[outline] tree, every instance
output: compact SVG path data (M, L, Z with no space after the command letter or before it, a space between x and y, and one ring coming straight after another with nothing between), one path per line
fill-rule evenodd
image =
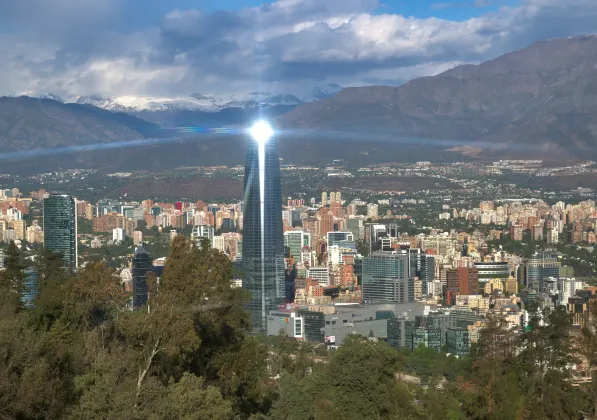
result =
M570 366L577 361L571 350L570 329L571 325L570 318L562 305L553 310L546 308L532 310L528 327L521 334L518 346L521 350L518 359L520 374L519 380L522 385L521 394L526 399L527 413L527 419L571 419L580 417L578 408L583 405L576 390L571 385L569 380L571 376Z
M224 399L218 388L213 386L206 386L204 379L186 372L178 382L169 384L165 395L162 399L157 415L149 417L162 419L173 418L185 420L201 420L205 419L222 420L232 419L234 415L231 402Z
M312 374L301 378L295 375L286 374L281 378L280 397L274 404L270 416L277 419L305 419L322 418L326 419L405 418L422 418L421 413L414 404L415 396L404 384L397 384L396 373L401 365L400 354L383 342L371 342L359 336L348 336L343 344L333 355L329 363L314 365Z
M591 382L583 388L588 395L591 406L591 413L589 418L593 419L597 419L597 332L597 306L592 299L589 303L589 315L586 323L581 330L580 343L581 354L584 356L586 363L586 370L591 378Z
M512 379L509 375L513 365L516 348L516 332L510 328L504 317L500 316L493 316L488 319L485 328L481 331L478 344L473 355L475 359L473 363L474 381L480 392L479 395L483 398L479 408L483 414L491 418L501 418L500 414L508 411L510 407L517 406L520 396L514 382L514 392L503 392L511 389ZM510 412L510 418L515 418L516 409L514 413Z
M5 315L20 309L20 294L23 290L24 286L25 272L25 264L22 262L18 248L12 240L9 245L5 259L5 270L0 275L0 315Z

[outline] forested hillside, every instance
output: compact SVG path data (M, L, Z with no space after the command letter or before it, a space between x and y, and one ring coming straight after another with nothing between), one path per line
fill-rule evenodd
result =
M22 308L17 293L23 286L25 264L14 244L10 247L0 281L0 419L285 419L289 420L384 419L568 419L597 418L597 383L572 386L573 364L587 355L591 363L596 360L597 339L592 325L573 335L565 310L534 312L527 329L516 334L509 332L505 323L497 319L490 320L472 357L459 359L421 347L414 352L397 351L385 343L354 336L333 353L308 343L299 343L282 336L268 339L250 334L249 319L242 306L244 291L229 287L233 272L228 257L206 246L195 248L182 236L173 241L164 276L157 287L155 279L150 281L150 311L129 311L118 276L101 263L88 263L75 279L64 275L58 255L47 253L40 254L36 263L43 276L35 310ZM399 373L417 376L421 382L405 381Z

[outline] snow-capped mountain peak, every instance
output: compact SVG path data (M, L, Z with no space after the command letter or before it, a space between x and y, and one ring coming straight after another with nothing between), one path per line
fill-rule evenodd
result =
M36 96L34 96L38 99L46 99L53 100L59 102L64 103L64 101L60 96L50 93L43 93Z
M326 84L312 88L307 94L274 93L265 91L256 91L243 95L233 95L226 97L208 94L194 93L188 96L166 97L138 96L127 95L111 98L99 95L89 95L70 97L65 98L51 93L44 93L37 95L28 95L37 98L54 100L64 103L74 103L93 106L112 111L125 112L154 111L190 111L217 112L226 108L240 108L244 109L269 108L277 106L295 107L305 102L311 102L329 97L340 91L342 87L336 84Z
M342 86L336 84L331 83L313 87L310 93L310 99L305 102L312 102L314 101L328 98L336 94L342 90Z

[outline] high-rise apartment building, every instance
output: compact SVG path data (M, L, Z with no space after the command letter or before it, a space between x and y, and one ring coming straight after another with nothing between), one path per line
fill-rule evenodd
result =
M224 237L222 236L213 236L211 241L211 245L213 249L217 250L223 253L226 253L226 242Z
M76 271L78 267L77 234L76 199L66 194L52 194L44 200L43 208L44 220L44 244L45 248L63 255L64 263L65 268L72 272Z
M377 218L379 214L379 208L378 204L373 204L371 203L367 205L367 217L372 218Z
M112 238L113 242L121 242L125 240L126 238L126 234L124 229L122 228L114 228L112 232Z
M283 304L285 297L285 269L282 214L282 200L279 156L276 142L274 138L266 139L254 139L249 142L245 167L244 186L245 203L244 201L242 255L244 278L241 286L250 293L251 297L246 306L251 314L254 329L262 331L267 328L267 317L270 311L278 309L278 305Z
M510 235L512 240L517 241L522 241L523 237L523 234L524 230L522 226L515 224L514 224L510 226Z
M322 212L324 213L319 216L319 234L322 236L327 236L328 232L333 232L334 230L334 217L332 213L328 211L326 212Z
M327 286L330 284L329 269L327 266L317 266L311 267L307 270L307 277L317 282L319 286Z
M336 194L335 192L331 192L330 195L330 205L332 205L336 204Z
M209 240L210 244L214 236L214 227L209 225L197 225L193 227L191 234L191 240L198 246L200 245L202 240L205 239Z
M311 246L311 237L310 233L299 230L290 231L284 232L284 245L290 249L291 256L295 261L297 263L301 263L302 248Z
M545 292L545 282L550 276L557 280L560 276L560 271L561 263L558 258L557 254L550 252L542 251L534 254L528 259L525 268L525 285L535 291L541 293Z
M405 303L414 301L414 279L409 276L409 254L405 251L391 252L375 251L370 256L363 259L362 278L362 299L366 302L384 302Z
M449 269L446 274L447 280L447 289L449 296L447 296L448 303L454 304L456 295L471 295L479 293L479 272L476 268L462 267L455 269Z
M132 263L132 277L133 299L133 307L137 309L145 307L147 305L148 295L148 274L152 269L153 265L151 256L140 243L136 248Z

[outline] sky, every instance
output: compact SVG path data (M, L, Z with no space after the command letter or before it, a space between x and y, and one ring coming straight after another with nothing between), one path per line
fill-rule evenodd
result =
M251 0L0 0L0 94L30 94L53 93L61 96L100 95L109 97L132 96L173 97L193 94L236 95L256 91L299 94L324 83L335 83L345 86L378 85L399 85L413 78L438 74L460 64L481 62L545 39L578 35L597 32L597 0L280 0L267 2Z

